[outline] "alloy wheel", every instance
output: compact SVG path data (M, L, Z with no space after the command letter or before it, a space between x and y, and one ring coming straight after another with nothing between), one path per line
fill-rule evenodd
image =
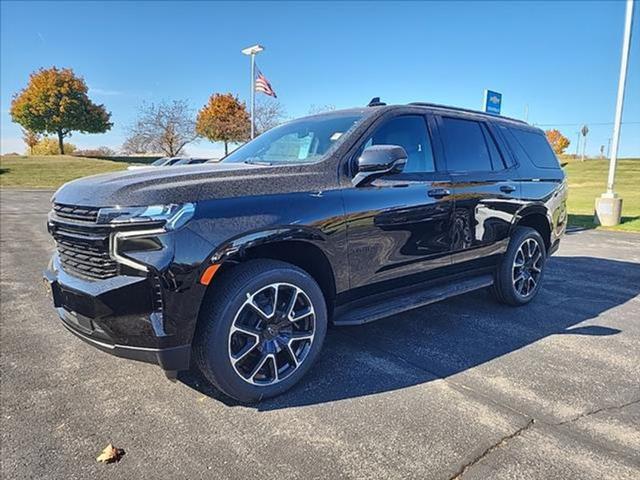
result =
M262 386L275 384L287 378L300 367L307 357L314 339L315 331L315 311L309 297L300 287L287 283L272 283L252 293L247 293L247 298L237 312L229 333L228 350L229 358L236 373L245 381L251 384Z
M517 293L523 297L527 297L535 291L541 276L544 256L541 246L535 238L527 238L520 246L517 251L513 262L512 275L513 286Z

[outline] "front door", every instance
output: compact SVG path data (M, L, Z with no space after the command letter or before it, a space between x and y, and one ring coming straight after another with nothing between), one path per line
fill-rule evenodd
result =
M453 205L447 190L447 175L441 171L435 159L430 124L427 117L422 115L401 115L384 119L362 143L353 158L358 158L363 149L371 145L400 145L407 151L408 159L403 172L380 177L367 186L347 188L344 193L348 237L351 286L357 296L380 292L424 280L437 275L438 269L449 265L450 235Z

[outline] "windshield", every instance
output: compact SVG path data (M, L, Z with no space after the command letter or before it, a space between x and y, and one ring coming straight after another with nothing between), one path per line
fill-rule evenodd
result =
M162 165L170 159L168 157L164 157L158 159L152 163L151 162L151 166L160 166Z
M362 115L356 114L337 114L335 115L325 115L293 121L270 130L236 150L225 158L224 162L238 163L277 164L310 163L317 161L333 147L362 119Z
M186 158L178 161L175 165L187 165L198 164L206 162L208 160L205 158L200 159L196 158Z

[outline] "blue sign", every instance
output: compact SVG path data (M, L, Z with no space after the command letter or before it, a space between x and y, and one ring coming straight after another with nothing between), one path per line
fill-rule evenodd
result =
M485 112L498 115L500 114L501 108L502 94L500 93L489 90L485 90L484 97L483 107Z

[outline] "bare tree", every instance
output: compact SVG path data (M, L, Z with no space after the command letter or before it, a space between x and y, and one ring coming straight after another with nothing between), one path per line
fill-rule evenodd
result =
M162 153L168 156L178 156L186 145L197 138L194 113L185 100L175 100L171 102L162 102L158 104L143 104L140 108L138 117L134 124L129 128L128 136L123 145L122 149L127 153Z
M130 155L153 153L158 153L158 151L153 151L148 142L146 138L141 135L135 135L130 132L128 137L123 144L121 148L122 153Z
M332 111L336 110L336 109L335 105L329 104L322 105L318 105L312 104L309 108L308 114L312 115Z
M259 135L283 123L286 119L286 112L280 101L269 98L267 99L260 99L256 102L255 115L255 121L257 134Z

